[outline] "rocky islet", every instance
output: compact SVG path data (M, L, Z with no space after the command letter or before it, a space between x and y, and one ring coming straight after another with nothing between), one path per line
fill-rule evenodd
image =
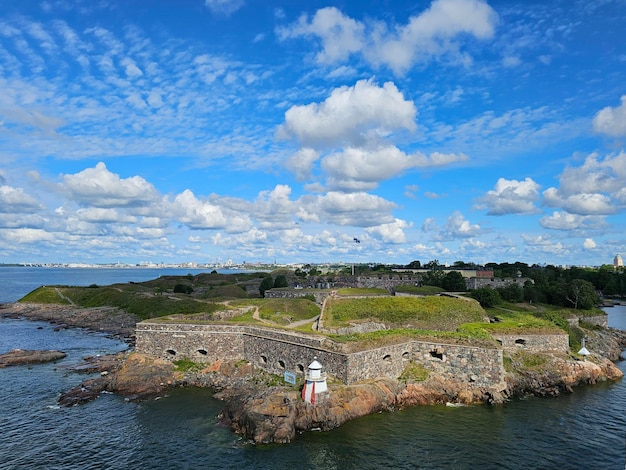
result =
M171 386L197 386L213 388L216 398L225 402L220 420L255 443L286 443L292 441L298 433L313 429L330 430L352 419L378 412L391 411L408 406L443 403L466 404L488 403L497 404L511 398L532 394L540 396L555 396L572 391L575 386L620 378L623 374L611 361L626 344L626 334L618 330L603 329L594 331L590 340L596 350L606 353L610 358L596 354L593 361L576 360L565 355L547 355L546 365L535 368L523 368L506 374L507 389L496 395L490 390L468 389L462 383L432 375L423 381L410 383L388 378L375 379L352 385L330 384L328 394L314 406L303 401L298 390L291 386L275 385L263 379L265 372L246 362L218 361L199 370L179 371L172 362L129 351L115 355L86 359L85 363L73 368L77 372L99 373L98 377L88 379L60 396L59 403L68 406L84 403L95 398L104 391L116 393L130 400L141 400L165 394ZM2 316L50 321L56 324L107 332L132 342L132 318L126 314L104 315L106 322L91 314L93 309L36 305L13 304L1 306ZM33 358L38 355L31 351L28 356Z

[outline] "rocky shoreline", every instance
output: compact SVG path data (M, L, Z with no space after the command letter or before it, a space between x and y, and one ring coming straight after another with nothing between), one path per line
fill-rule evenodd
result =
M60 329L67 328L84 328L91 331L105 333L116 338L132 344L134 339L135 325L139 320L136 316L119 309L111 307L81 308L69 305L49 304L23 303L18 302L9 304L0 304L0 316L8 318L22 318L49 322Z
M225 405L219 419L254 443L289 443L299 433L314 429L331 430L350 420L374 413L391 411L414 405L439 404L498 404L510 399L529 395L554 396L572 392L575 386L622 378L623 374L612 361L618 360L620 351L626 346L626 332L608 329L590 331L590 347L604 355L595 354L585 361L576 360L564 354L545 354L545 363L540 367L524 367L520 364L512 364L513 369L506 373L506 386L504 390L484 389L469 389L463 384L433 376L422 382L406 383L386 377L353 385L329 384L329 393L314 406L303 401L298 390L291 386L274 385L271 376L249 363L219 361L200 370L178 371L171 362L139 354L131 350L115 355L86 359L85 363L72 369L77 372L100 373L98 377L89 379L61 395L58 402L66 407L91 401L104 391L116 393L130 400L139 400L164 395L170 387L187 386L210 387ZM0 306L0 316L49 321L61 327L79 327L111 334L132 343L134 322L132 316L112 309L79 309L70 307L19 303Z

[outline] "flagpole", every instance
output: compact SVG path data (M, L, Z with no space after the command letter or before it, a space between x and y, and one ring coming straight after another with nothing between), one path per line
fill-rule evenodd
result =
M352 276L355 276L355 264L353 260L352 267ZM356 237L354 237L353 240L356 244L360 244L362 242Z

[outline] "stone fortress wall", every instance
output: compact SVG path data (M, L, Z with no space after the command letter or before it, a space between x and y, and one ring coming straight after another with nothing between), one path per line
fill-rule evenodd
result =
M555 335L493 335L502 348L484 348L424 341L415 341L350 353L342 351L340 346L324 337L253 326L214 324L167 323L147 320L136 325L136 351L171 360L188 358L196 362L212 363L218 360L246 360L272 373L281 374L288 371L303 375L315 356L324 365L325 371L346 384L379 377L399 378L409 361L414 361L445 378L461 381L475 387L496 386L503 383L504 377L502 349L520 349L530 351L569 351L569 339L567 334ZM378 276L358 276L307 278L307 284L285 289L272 289L265 292L266 298L294 298L312 295L320 306L336 287L375 287L387 289L391 293L397 285L420 284L419 276L404 273ZM514 282L522 286L527 278L499 279L476 276L464 280L474 288L485 285L496 287Z
M493 334L492 336L501 344L503 348L512 349L520 349L530 351L550 351L569 352L569 336L566 334L519 334L515 335Z
M315 356L324 365L324 370L347 385L363 380L380 377L396 378L400 376L408 362L412 360L445 378L463 382L472 387L501 387L504 380L502 349L492 349L424 341L414 341L351 353L334 350L332 342L325 338L258 327L210 324L167 323L145 321L137 324L136 335L136 348L138 352L171 360L187 358L197 362L213 363L218 360L246 360L272 373L283 374L286 370L302 375Z
M322 303L324 298L329 295L331 289L342 288L378 288L385 289L390 293L394 293L396 287L401 286L413 285L417 286L421 285L421 278L418 274L405 273L401 274L383 274L376 276L327 276L311 277L304 280L300 280L288 288L282 289L272 289L265 291L265 298L294 298L313 295L318 303ZM505 287L510 284L516 284L522 288L527 281L534 282L529 278L520 277L516 278L499 278L474 276L469 277L464 276L467 289L471 290L488 286L494 288Z

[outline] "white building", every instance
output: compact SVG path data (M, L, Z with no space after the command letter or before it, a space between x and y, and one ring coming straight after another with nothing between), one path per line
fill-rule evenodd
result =
M618 254L616 254L615 258L614 256L614 261L613 263L615 268L622 267L623 267L623 261L622 257Z

